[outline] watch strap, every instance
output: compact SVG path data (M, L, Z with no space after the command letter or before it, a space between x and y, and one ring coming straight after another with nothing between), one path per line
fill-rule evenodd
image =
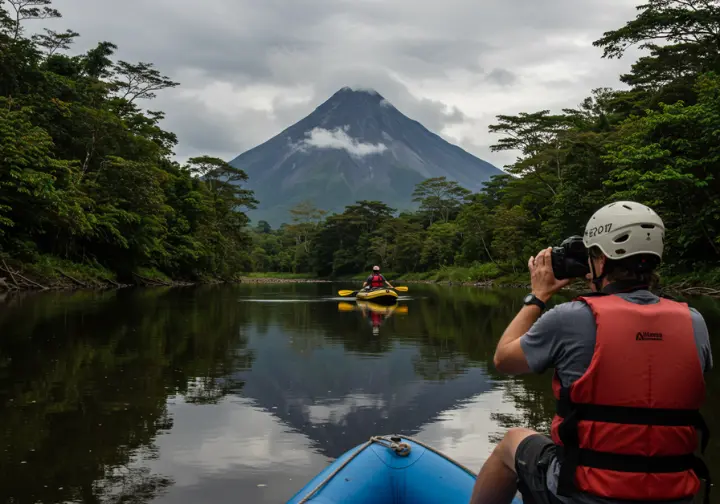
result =
M543 312L546 308L546 304L541 300L533 294L532 293L528 295L524 301L525 306L526 305L535 305L539 307Z

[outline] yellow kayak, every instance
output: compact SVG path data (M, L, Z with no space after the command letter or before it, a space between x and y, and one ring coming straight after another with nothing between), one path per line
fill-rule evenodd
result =
M387 288L378 288L367 291L362 290L357 293L356 300L361 301L367 301L379 304L385 304L387 305L397 303L398 294L395 290Z
M355 303L342 302L338 303L338 311L347 312L365 309L369 311L387 316L395 314L408 314L408 306L395 304L389 305L383 305L366 301L357 300Z

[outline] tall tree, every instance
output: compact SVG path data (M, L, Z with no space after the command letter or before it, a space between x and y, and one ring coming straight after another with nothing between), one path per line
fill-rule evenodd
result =
M459 212L462 205L472 192L462 187L456 181L449 181L444 177L429 178L417 184L412 195L414 201L420 203L420 209L428 215L429 223L432 224L437 216L442 222L446 223Z

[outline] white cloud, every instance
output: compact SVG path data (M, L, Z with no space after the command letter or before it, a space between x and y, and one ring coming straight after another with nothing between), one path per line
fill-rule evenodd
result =
M516 405L504 397L504 390L501 386L489 392L477 395L458 408L443 412L436 420L422 427L415 437L427 443L443 453L474 471L479 471L483 464L497 445L492 441L493 437L502 437L507 430L494 418L492 414L516 414Z
M386 409L387 405L383 399L369 394L356 393L322 404L303 405L303 407L308 413L309 418L312 423L320 425L328 423L333 423L339 425L345 425L350 414L362 408Z
M639 52L634 48L621 60L601 59L602 50L591 45L606 31L619 28L636 15L637 0L485 0L447 0L441 3L428 0L303 0L206 0L200 9L192 0L53 0L64 16L61 20L39 21L27 25L34 30L71 28L81 33L75 50L87 50L103 39L118 44L118 57L131 61L150 61L182 86L159 94L158 101L147 106L166 111L165 127L178 133L180 158L204 153L229 157L240 153L268 139L299 120L343 86L375 89L399 110L450 141L499 166L514 160L515 153L491 152L489 147L499 139L487 131L497 115L577 106L595 87L620 86L617 75L627 71Z
M364 143L350 137L347 133L349 126L346 125L342 128L337 128L333 130L329 130L321 128L313 128L310 132L306 133L307 139L302 142L301 148L313 147L323 149L338 149L345 150L352 155L359 157L363 157L368 155L379 154L387 150L387 145L380 143L374 144Z

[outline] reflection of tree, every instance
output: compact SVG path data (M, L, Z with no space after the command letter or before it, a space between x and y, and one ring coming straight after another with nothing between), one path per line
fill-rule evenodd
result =
M150 502L168 489L173 484L173 480L163 476L152 474L149 469L140 465L132 467L124 466L114 468L106 473L103 479L99 480L88 492L83 494L85 504L95 503L112 504L138 504Z
M0 502L24 503L77 501L90 502L146 502L172 483L171 479L151 473L135 459L152 451L154 437L173 426L165 405L168 395L185 395L188 402L213 402L244 385L224 378L236 369L248 369L253 355L244 348L246 342L240 331L242 317L235 312L236 300L215 290L155 289L98 293L51 294L14 300L0 312L0 415L3 419L0 442L6 450L0 451Z
M504 392L503 396L506 402L513 402L516 408L515 412L511 414L503 413L491 413L491 418L497 422L504 430L514 427L524 427L549 435L551 422L555 409L554 399L551 393L549 377L546 373L545 375L530 375L506 380L503 384ZM500 433L494 433L490 438L492 442L497 442L503 437L504 431Z
M425 380L438 381L444 381L455 377L467 371L470 364L469 359L464 355L458 353L437 351L440 349L430 346L421 346L419 355L413 361L413 366L416 373Z

